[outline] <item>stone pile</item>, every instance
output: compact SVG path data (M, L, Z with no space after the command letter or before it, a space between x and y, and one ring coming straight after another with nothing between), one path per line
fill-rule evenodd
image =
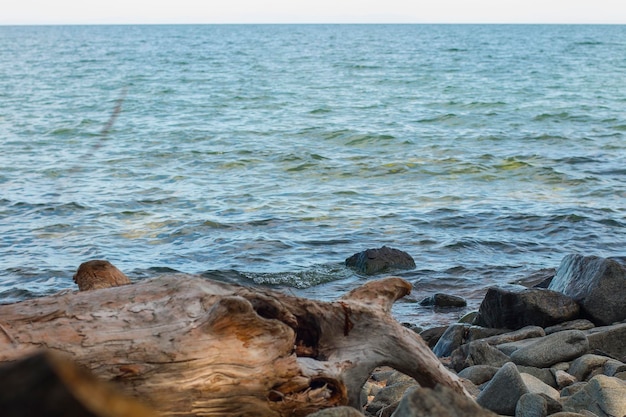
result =
M533 288L510 286L489 289L472 323L454 323L442 332L424 331L434 352L447 367L461 377L473 398L462 396L442 387L432 389L421 387L413 380L392 370L379 370L372 375L362 394L364 409L360 411L344 407L320 411L313 416L442 417L468 416L565 417L626 417L626 265L624 258L605 258L568 255L557 270Z

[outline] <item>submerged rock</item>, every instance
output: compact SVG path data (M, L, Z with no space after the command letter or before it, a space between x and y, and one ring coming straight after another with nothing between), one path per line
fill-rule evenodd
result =
M550 284L549 289L560 292L571 297L579 303L584 311L597 325L608 325L626 319L626 306L623 301L626 297L626 267L624 258L604 258L593 256L583 256L576 253L565 257L562 261L555 276Z
M357 253L346 259L346 266L351 267L364 274L371 275L391 270L405 270L412 269L416 267L414 260L409 254L403 251L384 246L378 249L370 249Z

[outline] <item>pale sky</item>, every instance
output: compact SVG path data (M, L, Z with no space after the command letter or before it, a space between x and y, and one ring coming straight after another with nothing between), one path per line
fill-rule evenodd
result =
M626 24L626 0L3 0L0 9L0 25L15 24L112 24L151 23L615 23Z

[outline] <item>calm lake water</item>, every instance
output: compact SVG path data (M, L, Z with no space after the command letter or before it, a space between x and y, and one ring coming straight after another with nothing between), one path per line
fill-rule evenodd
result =
M626 209L626 26L374 25L183 25L179 26L90 26L0 27L0 302L12 302L75 287L71 277L80 263L90 259L108 259L135 281L173 271L202 274L208 278L276 287L303 296L331 300L373 277L360 276L343 265L345 258L364 249L388 245L413 255L417 269L395 273L414 283L414 292L393 310L400 320L425 326L447 322L478 306L487 286L513 281L540 269L556 267L565 254L623 255ZM456 293L469 301L467 310L435 311L415 303L436 292Z

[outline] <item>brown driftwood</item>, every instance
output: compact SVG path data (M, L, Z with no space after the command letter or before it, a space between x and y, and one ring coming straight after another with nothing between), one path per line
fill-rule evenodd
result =
M62 417L153 417L158 414L134 400L120 394L109 385L97 379L60 355L49 352L39 352L21 360L0 365L0 414L4 417Z
M347 404L358 407L360 390L374 368L385 364L414 378L422 385L428 387L443 384L466 394L458 378L446 370L420 337L394 320L390 312L393 303L411 290L410 283L394 277L366 283L334 302L313 301L277 292L222 283L185 275L171 275L124 286L77 293L61 294L0 307L0 361L12 361L42 347L64 353L99 377L119 382L123 391L147 402L164 415L211 416L303 416L322 408Z

